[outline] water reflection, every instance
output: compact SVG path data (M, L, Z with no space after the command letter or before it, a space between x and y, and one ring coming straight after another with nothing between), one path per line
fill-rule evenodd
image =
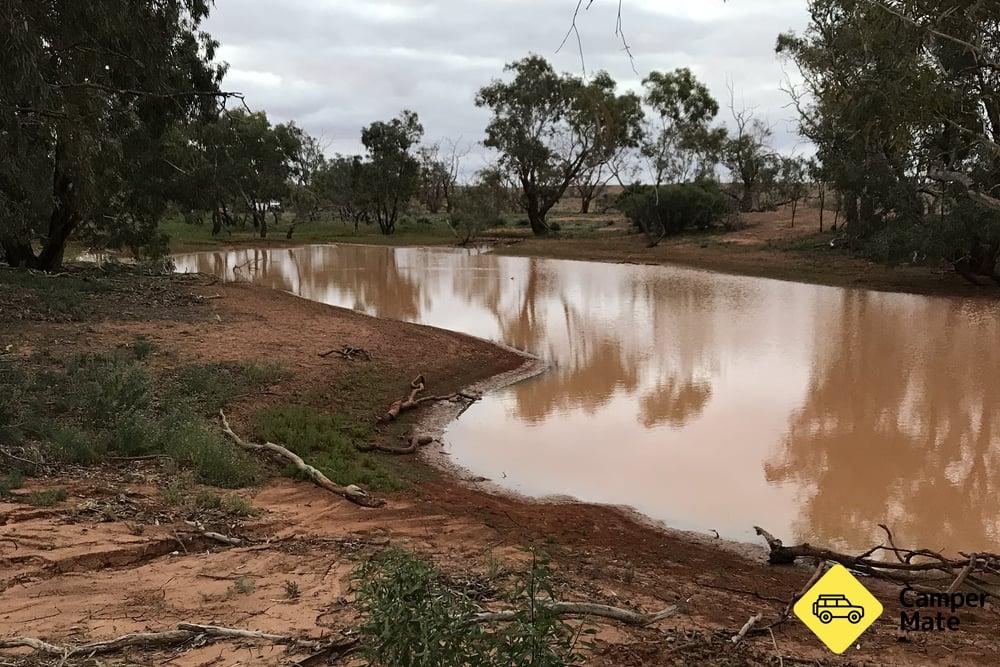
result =
M751 526L761 523L786 536L857 549L875 539L878 523L890 523L902 540L922 545L1000 550L1000 495L996 494L999 396L998 308L991 304L872 293L706 273L684 269L499 257L473 250L397 249L348 245L206 253L177 257L178 268L247 278L309 298L381 316L429 324L500 341L539 355L554 363L548 373L487 397L450 428L446 438L455 461L476 472L530 495L567 494L591 501L626 504L672 525L749 539Z

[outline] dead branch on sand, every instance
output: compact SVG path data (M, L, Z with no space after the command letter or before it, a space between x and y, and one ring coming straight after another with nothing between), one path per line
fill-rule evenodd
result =
M195 640L207 642L225 639L245 639L265 641L270 643L299 647L315 651L333 651L350 647L357 643L354 639L335 642L321 641L298 637L207 625L180 623L175 630L129 634L114 639L76 646L68 645L57 645L32 637L16 637L0 640L0 650L18 648L29 648L36 652L62 657L64 661L71 657L114 653L136 647L167 647L181 645Z
M763 613L758 613L755 615L750 617L735 636L731 640L733 644L737 644L741 642L755 625L763 619Z
M357 348L345 345L338 349L333 349L318 355L321 357L326 358L334 354L336 354L349 361L353 361L357 359L363 359L367 361L372 361L373 357L371 353L363 348Z
M384 500L374 498L357 485L341 486L333 482L317 469L305 463L303 459L283 446L268 442L263 444L250 443L245 441L232 431L224 413L221 409L220 415L223 432L241 448L257 453L263 452L279 458L285 462L290 462L309 479L318 486L361 506L368 507L381 507L385 504Z
M795 546L784 546L782 541L760 527L755 527L756 532L767 542L770 551L769 563L779 565L793 564L797 558L809 558L821 563L826 562L838 563L849 569L878 579L928 592L954 591L963 585L982 593L990 593L987 587L1000 585L1000 555L987 553L960 554L962 559L953 559L928 549L903 549L896 546L891 532L887 526L880 524L887 537L888 545L881 544L857 556L839 553L828 549L815 547L807 543ZM894 557L895 560L876 558L880 555Z
M239 538L226 535L215 532L208 531L199 523L191 521L185 521L186 525L193 529L198 536L230 546L237 547L244 545L244 540Z
M412 436L409 440L408 446L396 447L376 443L370 444L362 444L356 445L357 450L364 452L376 451L394 455L408 455L416 453L419 448L435 442L435 438L428 435L422 435L418 436Z
M649 614L641 614L627 609L594 603L538 602L538 606L544 608L547 612L556 616L588 616L599 617L621 622L628 625L642 627L673 616L679 613L679 607L675 605L670 606L658 612ZM487 612L479 614L474 619L474 623L502 622L513 620L517 617L517 612L511 611Z
M464 392L457 392L445 395L418 397L426 389L426 380L421 373L411 383L411 392L405 397L397 400L392 403L386 413L378 420L382 423L390 422L396 420L402 412L412 410L426 403L457 400L469 401L471 403L481 400L481 396Z

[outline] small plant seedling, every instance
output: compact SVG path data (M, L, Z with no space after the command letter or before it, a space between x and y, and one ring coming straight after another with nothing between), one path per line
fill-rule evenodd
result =
M235 580L232 586L232 591L241 595L248 595L254 592L256 588L254 581L247 577L240 577Z
M297 600L300 598L301 594L300 588L297 582L293 581L286 581L283 585L286 598L290 600Z

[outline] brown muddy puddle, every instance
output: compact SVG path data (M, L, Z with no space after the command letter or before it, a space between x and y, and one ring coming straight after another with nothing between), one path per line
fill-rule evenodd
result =
M901 543L930 548L1000 551L1000 305L991 302L868 292L674 268L496 256L473 250L326 245L284 249L213 252L177 256L177 269L243 278L319 301L375 315L431 325L495 340L536 354L553 364L547 373L486 396L446 430L446 447L454 462L511 490L534 496L567 495L586 501L627 505L670 526L751 542L756 524L786 539L857 550L882 541L878 523L888 523Z

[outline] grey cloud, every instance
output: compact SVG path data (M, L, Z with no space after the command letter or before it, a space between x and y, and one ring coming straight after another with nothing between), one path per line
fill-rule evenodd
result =
M419 113L430 140L464 137L467 142L480 140L488 115L473 105L477 89L502 73L503 64L532 52L548 57L558 69L581 73L580 53L573 38L556 54L572 15L575 0L293 0L279 3L267 0L218 0L207 29L222 43L219 56L231 64L228 87L244 91L251 107L265 109L275 121L293 120L327 141L329 152L360 152L360 128L373 120L392 117L405 107ZM774 51L775 37L786 29L801 29L805 23L805 0L773 0L766 3L703 1L699 4L673 0L625 0L625 31L636 59L637 76L614 33L617 4L614 0L597 0L592 9L580 17L579 25L587 71L606 69L624 85L636 86L647 71L688 66L707 82L722 103L728 98L727 80L778 128L777 146L786 150L803 141L787 131L794 117L779 86L784 74Z

